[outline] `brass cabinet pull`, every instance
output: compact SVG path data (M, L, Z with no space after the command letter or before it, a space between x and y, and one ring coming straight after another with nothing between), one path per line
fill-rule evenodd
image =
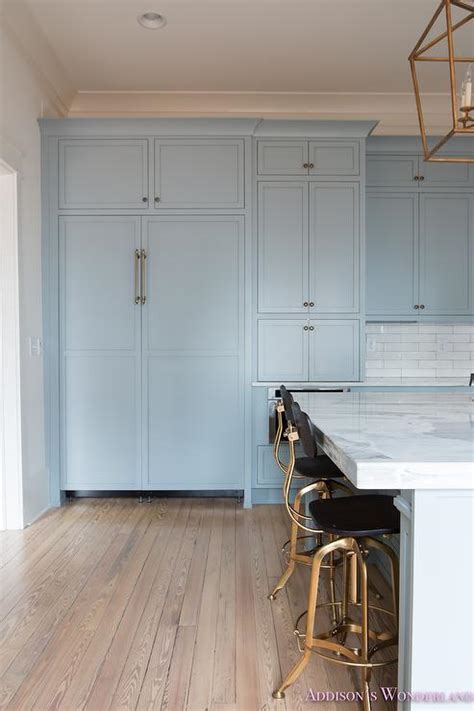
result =
M419 180L422 181L426 180L425 179L425 177L423 176L419 176Z
M309 163L304 163L303 166L304 169L308 169L309 167Z
M154 198L155 202L155 203L159 203L160 202L160 198L161 197L157 196Z
M314 163L309 163L308 167L309 169L313 169L314 167Z
M140 304L141 298L140 293L139 274L140 266L139 268L140 262L140 250L135 248L134 270L135 292L135 297L134 301L136 305Z
M143 203L147 203L148 202L148 198L147 197L143 197L142 200Z
M307 325L303 327L305 331L308 331L309 329L309 325L308 327Z
M314 331L314 326L309 326L309 329L310 331Z
M309 302L305 301L303 304L304 307L308 307L309 306Z
M146 290L146 264L147 256L146 252L143 248L141 251L141 302L143 306L146 302L147 297Z
M412 307L416 310L420 308L419 305L417 305L417 304Z
M422 304L418 307L422 310L425 309L425 305L423 304Z
M419 181L420 179L421 178L417 175L415 175L413 179L415 181Z
M309 301L309 306L312 307L316 306L315 305L315 304L312 300L310 303Z

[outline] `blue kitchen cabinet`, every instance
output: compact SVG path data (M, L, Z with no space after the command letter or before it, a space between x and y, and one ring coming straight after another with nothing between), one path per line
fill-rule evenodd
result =
M472 283L473 239L472 214L474 199L471 194L430 192L416 193L374 191L369 193L367 203L367 314L372 315L415 315L417 319L435 315L466 315L472 313Z
M360 190L358 182L311 182L309 186L310 200L309 275L309 300L311 313L357 313L359 309L360 239Z
M418 195L411 193L384 192L367 194L367 314L413 314L418 301Z
M306 319L277 319L273 320L258 320L257 344L258 354L258 381L307 381L309 376L308 349L309 324Z
M137 489L141 482L141 448L140 433L141 407L140 380L141 376L140 305L136 304L135 257L140 245L140 217L66 216L59 219L60 333L60 415L62 488L72 490Z
M155 141L154 197L153 201L155 209L207 209L211 208L239 209L244 207L244 140L216 139L160 139Z
M81 210L85 209L104 210L142 210L147 209L149 202L148 173L148 139L89 139L60 139L59 144L59 190L58 205L60 210Z
M281 320L258 320L258 377L259 381L280 382L290 382L350 380L359 380L359 319L323 319L297 320L283 319Z
M360 146L358 141L321 139L308 141L302 140L258 140L257 145L257 170L259 176L321 176L332 178L355 176L360 176Z
M427 314L468 314L471 310L473 227L472 223L474 199L470 195L454 194L425 194L420 196L420 222L419 299L420 309Z
M392 187L409 189L442 188L469 188L474 186L474 167L467 163L452 163L426 162L421 155L409 155L401 152L392 154L369 154L367 158L367 187L381 187L385 188Z
M282 176L288 175L301 176L308 174L308 141L263 141L261 140L257 142L257 169L258 175L269 176L277 175Z
M310 382L327 381L354 381L359 380L359 320L340 319L328 320L309 320L309 378Z
M367 155L367 187L399 187L410 189L417 185L419 176L418 169L418 156L414 155Z
M323 141L309 141L309 173L311 176L340 177L359 176L360 172L360 149L358 141L346 141L342 140L332 141L327 140Z
M307 313L309 297L308 275L308 184L300 182L278 182L260 182L258 186L258 308L261 313Z
M155 489L242 489L244 484L243 382L244 218L237 216L194 216L162 216L143 218L143 246L146 256L146 301L142 310L143 395L143 487Z

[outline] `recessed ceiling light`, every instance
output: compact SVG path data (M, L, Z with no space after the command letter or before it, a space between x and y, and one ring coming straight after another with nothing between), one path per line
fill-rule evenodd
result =
M136 17L138 22L142 27L149 29L156 29L163 28L166 24L166 18L160 14L156 12L152 11L148 11Z

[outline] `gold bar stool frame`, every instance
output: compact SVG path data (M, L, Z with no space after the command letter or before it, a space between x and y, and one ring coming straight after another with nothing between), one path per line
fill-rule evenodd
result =
M397 533L399 529L399 516L390 496L362 495L329 500L320 499L311 503L310 508L315 527L327 534L337 538L319 548L313 557L307 611L298 618L296 633L302 656L273 694L274 699L284 699L286 689L293 684L303 671L313 652L333 662L362 670L362 694L364 711L371 711L370 681L374 669L398 662L396 658L375 660L375 656L380 652L398 643L398 590L399 578L397 557L391 548L372 536ZM330 630L319 634L314 634L318 615L318 590L320 574L324 559L339 551L343 557L343 590L342 601L334 604L339 607L338 621ZM367 558L371 549L387 555L390 564L392 581L393 611L369 604ZM289 500L295 462L295 444L299 438L297 430L290 423L287 433L290 454L285 486L285 503L292 519L298 521ZM394 617L395 631L385 630L376 633L369 625L369 613L371 609ZM347 639L349 635L356 635L359 639L358 646L349 646ZM306 615L306 628L303 634L298 628L298 624ZM356 610L360 612L359 622L352 616ZM357 584L352 576L355 566L357 570ZM351 529L351 535L344 535L344 528ZM304 530L309 528L297 521L298 526Z
M292 479L307 479L309 475L313 480L311 484L306 485L297 492L292 506L288 503L289 490L286 491L289 464L285 466L280 457L280 449L284 434L288 440L288 431L283 434L283 414L286 413L288 424L294 427L294 423L302 414L299 405L293 399L284 386L280 386L282 394L288 398L286 406L281 399L275 404L278 424L273 449L275 461L283 473L285 478L284 492L286 505L291 521L291 532L290 539L283 546L284 552L289 543L288 560L287 567L280 579L268 598L274 600L278 592L283 589L293 573L297 564L311 566L314 553L322 545L324 533L312 527L304 527L304 521L311 522L313 517L304 515L301 511L302 499L312 492L317 492L320 498L326 499L331 497L334 489L342 489L345 493L352 494L350 489L336 479L345 478L343 474L329 458L325 455L316 458L309 456L297 460L294 455ZM330 555L329 561L321 567L329 570L332 608L335 616L335 569L341 561L336 562L334 556ZM298 541L315 538L316 545L313 549L302 552L297 550ZM303 470L305 474L301 475L296 472L297 461L305 463ZM303 528L305 535L298 535L299 528ZM290 447L290 458L295 449ZM332 621L337 622L334 615ZM314 475L309 474L312 470Z

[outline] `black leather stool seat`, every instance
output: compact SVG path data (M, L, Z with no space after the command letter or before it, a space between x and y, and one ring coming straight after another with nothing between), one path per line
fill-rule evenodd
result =
M356 537L398 533L400 529L400 514L393 504L393 497L386 495L359 495L355 496L312 501L308 507L318 529L334 535Z
M304 457L296 458L295 467L295 471L300 475L314 479L324 480L329 479L340 478L344 476L342 472L330 458L326 455L323 455L315 457Z

